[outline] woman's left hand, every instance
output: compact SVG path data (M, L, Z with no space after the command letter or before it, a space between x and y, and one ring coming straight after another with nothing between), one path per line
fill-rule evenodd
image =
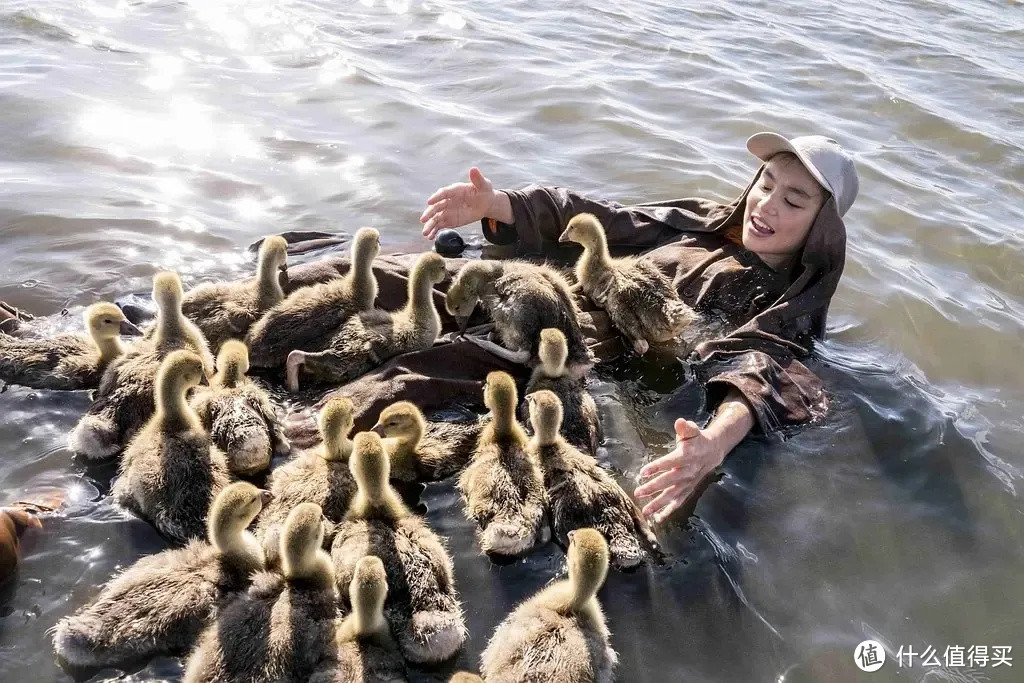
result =
M676 449L643 467L640 473L642 485L636 488L634 495L639 499L650 499L643 508L643 514L658 523L662 522L683 505L702 481L723 462L727 451L719 439L707 430L701 430L694 422L678 418L674 425L678 440Z

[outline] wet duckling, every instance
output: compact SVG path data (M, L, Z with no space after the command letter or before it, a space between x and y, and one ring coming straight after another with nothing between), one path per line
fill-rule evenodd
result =
M54 650L63 660L75 666L90 667L110 666L137 661L159 654L180 652L188 649L222 603L234 593L245 589L251 576L263 568L264 558L260 546L246 529L269 498L269 493L245 482L237 482L225 488L217 497L211 507L207 541L194 540L182 549L170 549L141 559L105 585L95 600L59 622L55 628Z
M78 423L68 439L71 451L90 459L100 459L115 455L146 422L155 411L154 382L162 360L174 350L187 349L199 355L207 376L213 376L214 362L202 333L181 312L182 289L178 274L171 272L160 272L153 279L153 297L158 309L157 321L152 334L136 343L109 364L102 376L95 401Z
M293 508L304 502L314 503L320 506L324 515L330 522L339 523L344 519L356 490L356 485L349 468L349 459L352 449L352 442L348 437L353 427L353 403L349 397L335 397L328 401L321 410L318 421L322 444L304 451L288 462L274 470L268 478L267 486L274 496L274 500L261 514L257 524L257 535L263 538L271 527L282 523ZM329 530L333 532L333 524Z
M175 541L182 542L205 534L207 514L211 501L229 482L228 467L225 454L214 445L185 398L188 389L199 383L203 370L199 357L190 351L181 350L171 353L161 364L156 387L156 413L134 437L125 450L120 466L120 474L111 491L115 501L149 521L162 533Z
M372 309L378 290L377 281L372 269L372 264L380 249L379 232L370 228L361 228L355 235L352 246L351 267L344 277L296 290L272 308L252 326L246 339L253 367L268 368L281 367L292 350L318 351L323 348L342 324L355 313Z
M441 321L433 300L433 286L445 280L447 276L443 258L436 253L427 252L421 255L413 267L408 282L408 303L401 310L393 312L376 309L358 313L347 320L333 336L323 351L317 352L294 350L288 356L286 366L286 384L291 392L298 391L300 370L304 369L320 381L341 385L371 370L393 356L428 348L433 345L441 329Z
M634 567L650 558L650 552L656 552L657 540L634 502L609 473L599 466L595 460L568 443L559 433L562 416L562 407L557 395L548 390L541 390L527 396L531 420L535 432L527 448L530 455L538 461L543 472L554 535L561 544L568 545L569 534L576 528L594 527L608 539L613 566L621 569Z
M596 456L598 448L603 439L597 406L592 396L587 392L585 378L572 378L566 373L565 366L567 347L563 333L555 328L547 328L541 332L538 354L541 362L534 370L525 391L527 395L542 389L552 390L558 397L564 407L561 433L569 443ZM528 404L520 405L520 417L524 422L529 420Z
M697 316L679 297L670 280L650 261L634 257L611 258L603 226L593 214L583 213L572 217L558 242L577 242L583 246L583 253L576 264L576 275L580 288L596 304L606 310L612 322L626 338L636 353L642 355L647 352L650 344L668 342L678 336Z
M216 351L227 339L243 339L250 327L270 309L285 298L284 292L280 285L279 272L287 272L287 243L284 238L275 235L264 239L259 250L256 276L245 281L205 283L190 290L183 299L182 309L185 316L198 325L212 349Z
M579 321L580 313L564 277L551 267L516 261L475 260L465 264L456 276L446 294L446 307L449 313L458 319L464 327L479 300L494 321L497 340L489 341L472 337L468 338L500 357L512 362L534 366L539 363L538 346L541 330L552 327L560 329L569 341L568 369L574 377L582 376L595 362L588 348Z
M429 528L423 519L411 513L388 482L389 460L380 437L371 431L356 434L350 466L359 489L331 547L339 586L347 586L351 583L357 562L366 555L376 555L384 563L389 590L384 610L393 634L404 656L410 661L418 663L440 662L453 656L462 646L467 636L465 621L455 584L452 561L440 537Z
M386 572L382 561L374 556L364 556L358 561L349 589L349 600L353 612L340 623L336 640L337 649L309 680L309 683L397 683L407 681L405 663L393 639L383 611L388 589Z
M305 682L320 662L334 653L337 624L337 592L331 559L322 549L324 530L320 507L311 503L303 503L292 510L285 521L280 538L281 573L261 572L253 577L252 586L222 608L214 621L206 627L188 658L184 678L187 682L210 681L274 681Z
M372 430L384 437L384 443L390 459L390 476L392 480L407 482L439 481L455 474L463 469L470 460L481 429L481 422L427 422L417 406L409 401L400 401L389 406L381 412Z
M505 372L491 372L487 376L483 400L490 411L491 421L482 429L472 461L459 478L458 487L464 498L467 516L477 524L479 542L484 553L506 556L517 556L548 540L550 534L545 518L545 497L542 473L537 463L526 451L527 435L515 417L517 395L514 380Z
M486 680L504 683L542 681L549 683L611 683L618 657L610 643L605 617L596 596L607 575L609 554L605 539L595 529L580 529L571 533L568 555L568 579L552 584L518 606L496 629L481 657L481 672Z
M217 372L211 380L209 387L200 387L188 401L217 447L226 453L230 470L236 475L251 476L269 468L273 455L287 453L290 446L278 426L276 412L266 393L246 376L249 366L247 349L241 341L227 339L221 347L217 357Z
M102 302L89 306L84 313L86 335L75 333L61 334L49 339L38 339L15 337L0 332L0 380L36 389L73 390L98 388L104 370L115 359L124 353L125 347L120 338L121 333L142 334L113 303Z

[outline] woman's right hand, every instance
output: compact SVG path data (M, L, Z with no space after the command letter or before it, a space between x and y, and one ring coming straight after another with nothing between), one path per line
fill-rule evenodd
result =
M502 197L507 199L504 193L494 191L493 184L474 166L469 172L469 183L457 183L438 189L427 199L427 206L419 219L424 226L421 234L428 239L433 240L439 231L446 228L455 228L475 222L489 216L497 218L495 205Z

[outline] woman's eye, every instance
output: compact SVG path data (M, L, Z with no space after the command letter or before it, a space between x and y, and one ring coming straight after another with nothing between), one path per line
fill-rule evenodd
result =
M802 207L794 203L788 199L784 201L790 206L797 209L803 208Z

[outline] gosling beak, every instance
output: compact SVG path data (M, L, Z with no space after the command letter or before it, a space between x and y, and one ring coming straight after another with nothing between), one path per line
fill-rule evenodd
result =
M559 236L558 241L560 243L566 243L571 241L568 229Z
M383 438L386 436L383 424L377 423L369 430L377 434Z
M459 328L459 335L464 336L468 327L471 316L456 316L456 320L458 324Z
M125 319L119 323L119 331L121 335L128 336L140 336L143 334L142 330L129 320Z
M274 498L273 494L268 490L261 489L259 492L259 496L261 501L262 507L268 505Z
M284 274L287 275L288 271L288 265L287 263L283 263L278 266L278 268L279 272Z

